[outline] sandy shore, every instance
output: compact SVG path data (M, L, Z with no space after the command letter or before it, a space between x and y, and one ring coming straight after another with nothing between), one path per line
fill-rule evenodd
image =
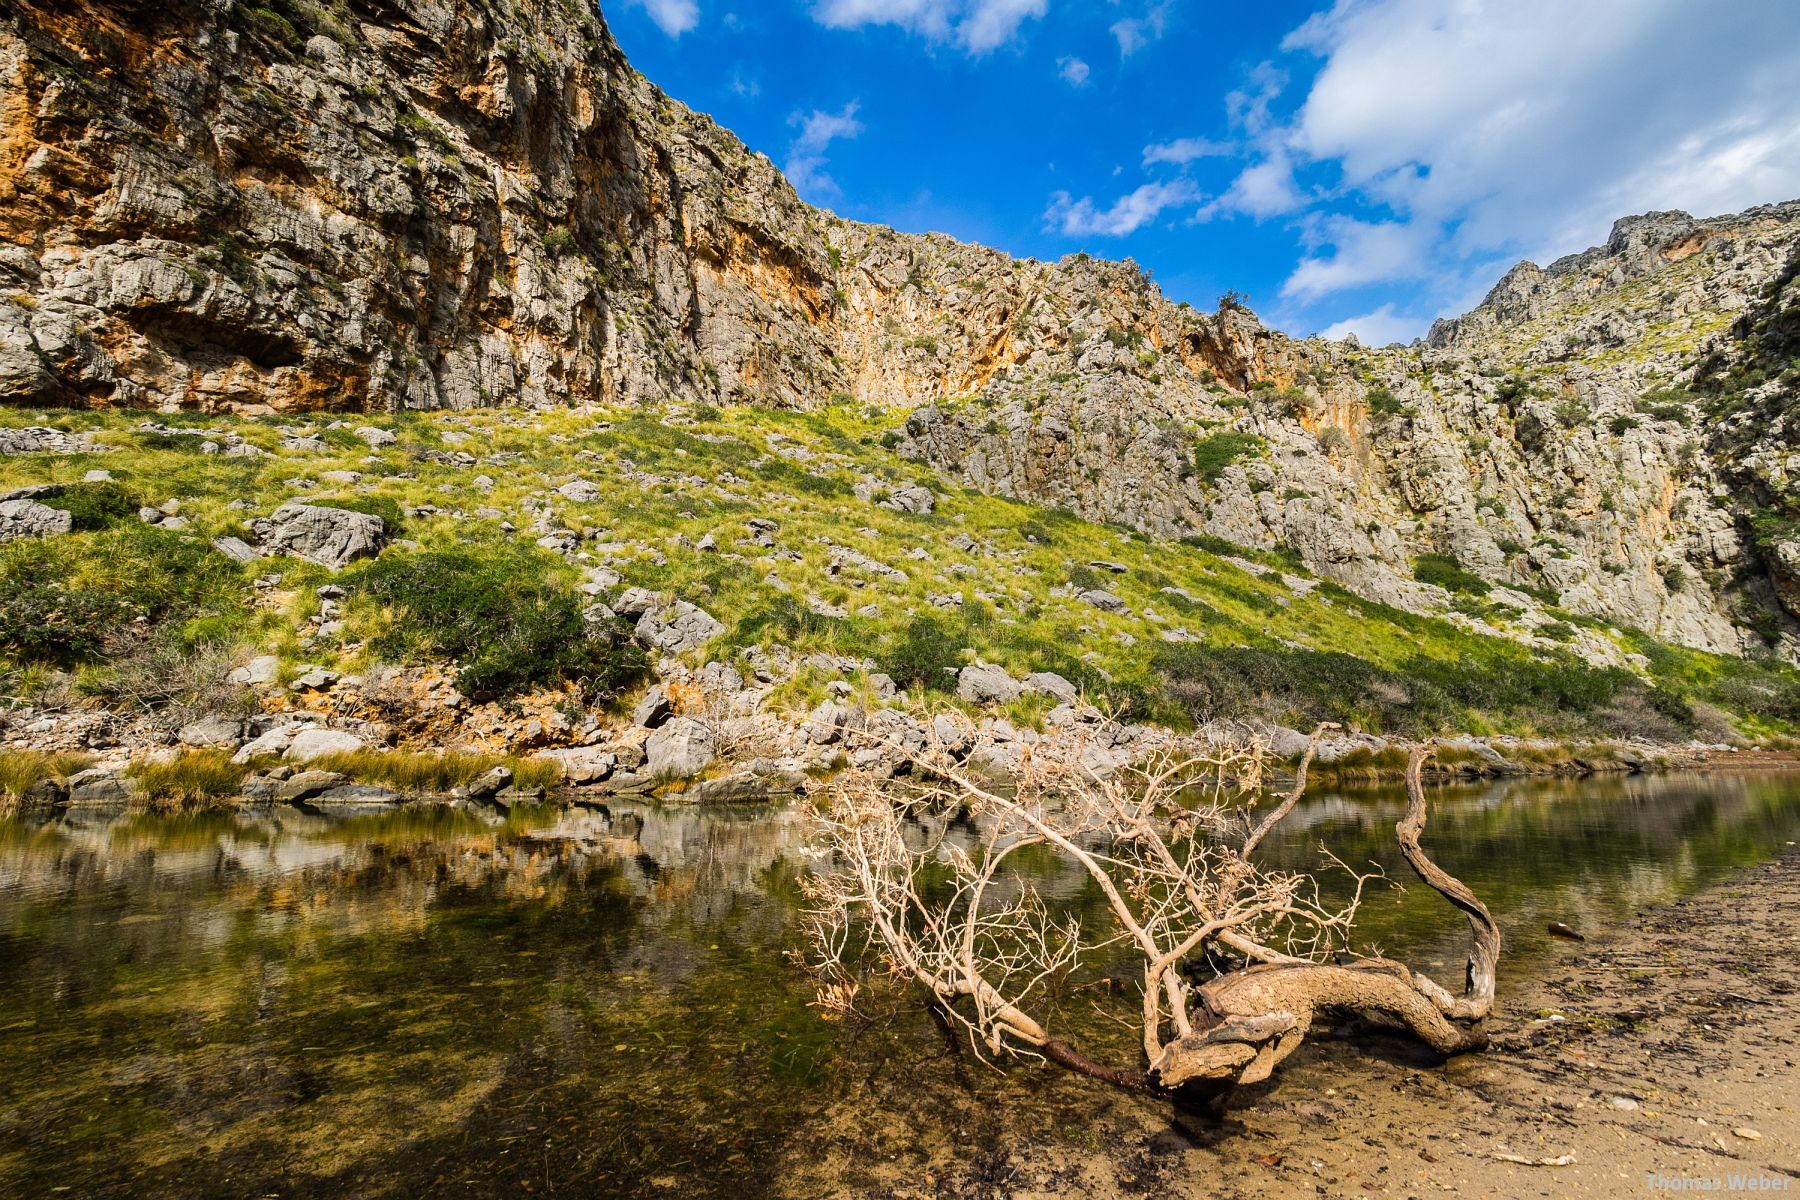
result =
M1269 1197L1320 1196L1607 1197L1729 1192L1800 1195L1800 852L1790 848L1781 859L1747 869L1695 897L1641 912L1630 926L1565 943L1502 994L1490 1051L1441 1064L1404 1040L1321 1038L1288 1061L1272 1081L1239 1092L1223 1120L1175 1112L1166 1104L1116 1095L1047 1070L1012 1074L1004 1106L985 1087L971 1087L966 1112L911 1104L901 1080L873 1080L847 1105L833 1133L794 1155L787 1178L792 1194L909 1197Z

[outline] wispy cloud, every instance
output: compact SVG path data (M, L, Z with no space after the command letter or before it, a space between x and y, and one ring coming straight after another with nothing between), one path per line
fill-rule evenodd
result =
M1110 31L1116 40L1121 58L1128 58L1164 35L1167 29L1169 14L1175 0L1163 0L1153 4L1140 16L1121 19L1110 26Z
M1575 7L1558 0L1444 4L1437 0L1342 0L1289 35L1283 49L1318 59L1317 73L1298 104L1286 117L1275 114L1281 88L1252 85L1228 97L1228 110L1254 146L1253 158L1218 204L1255 217L1298 215L1307 246L1282 293L1300 304L1371 285L1428 279L1447 303L1500 256L1526 255L1542 261L1601 240L1613 218L1635 212L1676 207L1706 215L1800 194L1800 125L1792 117L1800 89L1800 6L1780 0L1751 0L1710 10L1704 22L1678 0L1595 0Z
M653 22L668 36L677 38L697 27L700 15L697 0L628 0L632 6L642 8Z
M1017 38L1025 21L1045 16L1049 0L815 0L811 12L818 22L832 28L848 29L880 24L893 25L935 41L954 43L973 55L985 54L1008 44Z
M852 100L836 113L823 110L793 114L788 122L798 130L789 147L783 170L791 184L806 198L816 200L832 199L841 196L841 190L834 179L825 171L828 150L832 142L857 138L865 128L857 118L860 103Z
M1197 137L1190 137L1149 145L1144 148L1142 162L1145 167L1161 164L1185 166L1203 158L1216 157L1227 157L1237 153L1237 147L1233 143Z
M1090 196L1076 200L1064 190L1055 193L1045 214L1046 228L1070 237L1096 236L1125 237L1154 221L1167 209L1193 206L1202 199L1197 186L1184 178L1171 181L1145 184L1102 209Z

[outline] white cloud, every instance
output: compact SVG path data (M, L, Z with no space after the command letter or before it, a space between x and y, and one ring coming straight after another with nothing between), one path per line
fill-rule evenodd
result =
M1382 346L1395 342L1408 343L1424 334L1429 326L1431 318L1397 315L1394 303L1386 303L1371 312L1341 320L1320 330L1318 336L1330 340L1341 340L1352 334L1365 346Z
M1165 210L1197 204L1201 198L1196 186L1188 180L1178 179L1168 182L1149 183L1120 198L1106 209L1100 209L1091 197L1074 200L1069 193L1061 191L1054 194L1045 215L1046 228L1070 237L1094 236L1125 237L1152 222Z
M936 41L954 42L973 55L987 53L1014 40L1025 20L1044 17L1049 0L815 0L811 10L816 21L833 28L848 29L877 24L890 24Z
M1175 139L1169 142L1148 145L1144 148L1142 163L1146 167L1161 163L1184 166L1202 158L1230 156L1236 152L1236 147L1231 143L1196 137Z
M1165 33L1169 11L1172 7L1174 0L1164 0L1154 4L1140 17L1122 19L1111 26L1110 30L1116 41L1122 58L1128 58Z
M699 21L699 10L697 0L630 0L633 6L643 8L652 21L667 35L675 38L695 28Z
M841 190L825 169L827 161L826 152L833 141L855 139L865 128L857 118L860 103L852 101L836 113L815 109L810 114L794 113L788 121L799 129L790 145L783 169L790 183L805 197L816 200L833 198L841 195Z
M1077 88L1085 86L1089 80L1091 72L1088 64L1078 57L1064 57L1057 60L1058 72L1062 79Z
M1800 5L1788 0L1747 0L1707 6L1703 15L1684 0L1341 0L1288 36L1283 48L1315 54L1322 64L1297 112L1285 123L1269 117L1269 100L1253 89L1234 95L1228 105L1247 132L1264 122L1260 155L1220 204L1262 217L1312 204L1295 181L1295 170L1332 173L1332 207L1357 206L1381 219L1308 225L1318 239L1283 292L1304 300L1371 283L1434 276L1444 296L1496 256L1528 255L1541 262L1603 240L1614 218L1647 210L1678 208L1706 216L1800 194Z
M1427 254L1435 232L1428 227L1402 221L1368 222L1336 214L1311 223L1305 239L1316 249L1329 245L1332 251L1328 256L1314 253L1303 259L1280 289L1283 298L1304 301L1378 281L1419 278L1432 271Z

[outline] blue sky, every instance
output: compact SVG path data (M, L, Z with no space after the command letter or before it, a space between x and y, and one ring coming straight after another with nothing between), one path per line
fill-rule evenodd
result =
M1410 340L1436 316L1464 311L1518 258L1542 261L1603 241L1614 217L1664 207L1711 215L1800 195L1800 0L1361 0L1223 5L1190 0L602 0L607 19L635 66L674 97L714 117L783 167L805 198L847 216L916 231L935 230L1041 259L1081 250L1146 266L1170 296L1209 308L1226 289L1241 290L1268 323L1300 334L1356 332L1366 341Z

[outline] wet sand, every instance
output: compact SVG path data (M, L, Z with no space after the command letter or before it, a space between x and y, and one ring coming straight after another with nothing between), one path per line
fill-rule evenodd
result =
M1800 852L1791 846L1780 859L1741 871L1696 896L1640 912L1629 925L1561 944L1524 979L1502 988L1489 1051L1442 1063L1407 1040L1319 1036L1264 1084L1238 1091L1222 1118L1176 1112L1167 1103L1115 1094L1047 1068L1014 1068L1000 1104L980 1065L948 1047L930 1070L968 1075L966 1109L948 1109L941 1087L928 1102L902 1078L872 1078L843 1104L815 1143L795 1148L782 1174L790 1195L897 1197L1272 1197L1320 1196L1603 1197L1726 1193L1800 1195Z

